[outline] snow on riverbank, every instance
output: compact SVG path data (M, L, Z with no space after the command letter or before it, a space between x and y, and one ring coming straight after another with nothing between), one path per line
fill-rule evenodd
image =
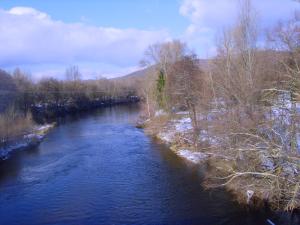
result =
M175 143L176 135L177 134L183 134L188 132L192 130L192 126L190 118L184 117L183 117L179 119L174 119L168 122L167 126L159 132L156 136L167 144L172 144L174 141Z
M207 159L208 155L205 154L201 152L194 152L190 150L182 149L184 150L179 150L178 153L179 156L193 163L197 164L206 159Z
M6 143L1 147L0 148L0 160L5 160L9 158L11 153L18 150L23 150L38 145L46 135L55 125L56 124L48 124L46 125L40 126L36 126L31 133L26 134L21 137L16 138L13 140Z
M180 157L196 165L208 165L210 169L205 172L206 180L205 186L209 188L223 186L232 193L238 202L245 204L259 204L266 201L278 208L283 209L288 206L276 204L278 199L274 197L278 195L280 199L291 202L298 198L297 194L299 191L299 171L300 160L297 154L287 155L284 148L285 142L288 136L289 129L283 129L282 121L285 122L284 126L288 126L291 121L279 118L279 109L270 109L270 116L274 121L272 128L282 140L282 145L276 144L269 145L269 141L273 139L272 135L268 140L265 135L260 138L254 135L250 143L248 136L244 142L240 145L232 147L228 141L230 137L221 134L208 121L216 119L221 116L218 112L214 112L203 118L201 114L198 115L199 119L198 145L196 150L194 143L194 134L191 120L186 113L181 113L166 115L160 113L145 124L145 130L150 134L155 136L163 142L169 145L171 150ZM262 134L275 135L269 132L270 127L266 126L258 126L258 129ZM295 202L295 208L299 207L299 203ZM212 179L211 177L220 178L222 179ZM281 129L285 132L280 133Z
M183 118L178 120L174 120L175 124L176 133L177 132L186 132L192 129L192 125L191 120L190 118L183 117Z
M199 152L195 152L192 147L192 129L193 129L191 120L188 116L188 113L184 112L179 112L181 113L177 113L178 118L173 118L172 120L168 121L166 125L160 128L158 133L155 134L156 137L166 144L173 146L171 148L177 155L190 162L195 164L199 163L208 157L205 153ZM159 112L159 117L161 114ZM177 143L180 141L181 143Z

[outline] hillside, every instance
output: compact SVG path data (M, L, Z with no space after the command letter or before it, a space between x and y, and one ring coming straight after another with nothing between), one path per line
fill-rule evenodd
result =
M143 80L147 75L153 67L154 66L146 68L145 68L131 73L127 75L120 77L114 78L111 80L123 81L134 82L138 82Z
M138 81L144 79L146 75L151 73L149 72L154 69L154 66L149 66L151 67L146 68L136 71L124 76L112 79L113 80L127 80L131 81L138 80ZM208 64L210 60L206 59L200 59L199 62L199 64L203 71L208 69Z

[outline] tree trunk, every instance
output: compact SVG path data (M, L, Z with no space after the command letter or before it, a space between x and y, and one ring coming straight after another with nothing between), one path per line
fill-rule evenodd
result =
M187 104L189 111L189 116L191 120L193 128L193 141L194 147L195 149L193 150L197 151L198 149L198 142L199 128L197 118L197 114L195 105L189 102L187 102Z

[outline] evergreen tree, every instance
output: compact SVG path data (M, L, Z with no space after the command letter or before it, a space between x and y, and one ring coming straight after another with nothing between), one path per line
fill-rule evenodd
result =
M157 101L159 108L164 109L166 105L165 96L165 85L166 83L164 71L160 70L157 81L156 82L157 99Z

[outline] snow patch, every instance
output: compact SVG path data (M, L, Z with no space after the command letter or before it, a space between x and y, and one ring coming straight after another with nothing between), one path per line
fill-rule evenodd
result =
M186 111L181 111L176 113L178 115L186 115L190 114Z
M160 139L168 144L172 143L174 139L174 133L170 132L159 132L161 133L157 133L159 134L157 135L159 139Z
M47 124L42 126L41 126L37 128L38 131L42 131L47 130L53 127L53 125L51 124Z
M168 114L166 112L162 110L159 110L155 112L155 117L166 115Z
M180 132L184 132L192 129L191 119L189 118L185 118L187 117L183 118L179 120L175 120L175 127L176 131Z
M199 152L194 152L190 150L187 150L183 149L185 150L179 150L178 153L179 156L186 159L187 160L192 162L196 164L199 163L204 160L208 157L206 154Z
M54 124L47 124L47 125L36 127L32 133L29 133L25 135L21 138L10 142L5 145L7 146L1 147L0 148L0 159L5 160L9 158L11 152L19 150L25 149L30 146L35 145L41 142L44 137L49 130L54 127Z

